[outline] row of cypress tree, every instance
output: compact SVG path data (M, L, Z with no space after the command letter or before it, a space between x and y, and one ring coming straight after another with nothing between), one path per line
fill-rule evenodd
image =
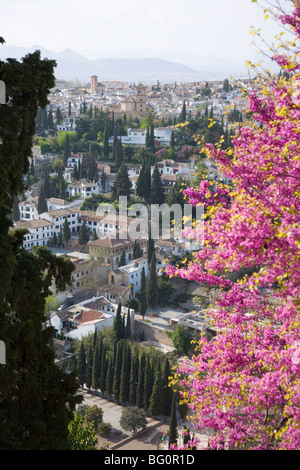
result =
M101 333L95 333L88 346L81 340L78 357L78 377L80 385L96 391L101 391L105 397L123 405L138 406L153 416L165 415L170 417L173 392L169 384L171 369L169 359L156 351L125 339L116 339L113 343L109 343Z

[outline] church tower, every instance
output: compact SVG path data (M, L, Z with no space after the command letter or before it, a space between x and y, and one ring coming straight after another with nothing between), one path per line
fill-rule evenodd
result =
M139 115L140 114L146 115L147 111L146 110L146 102L147 98L146 93L146 88L144 85L140 84L136 87L136 111Z
M98 92L98 77L94 75L91 78L91 93L93 94L97 94Z

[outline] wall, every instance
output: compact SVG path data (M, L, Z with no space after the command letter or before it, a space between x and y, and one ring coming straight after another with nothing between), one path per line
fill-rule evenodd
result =
M169 346L173 346L172 340L169 337L165 331L165 329L158 327L154 325L151 325L148 323L135 319L135 323L134 334L138 335L143 332L145 336L145 340L149 340L164 344Z

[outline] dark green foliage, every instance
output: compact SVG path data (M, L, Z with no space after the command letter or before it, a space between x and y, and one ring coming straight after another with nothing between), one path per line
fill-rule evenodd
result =
M119 267L124 266L126 263L126 258L124 248L122 251L122 254L119 261L118 266Z
M143 406L144 388L144 377L146 361L146 358L144 353L142 353L140 357L139 363L138 376L138 382L136 390L136 405L140 408L144 407Z
M63 229L63 239L66 244L70 239L71 237L71 233L67 218L65 218Z
M156 163L152 174L151 183L151 194L150 198L151 204L163 204L165 200L165 197L162 184L161 179L158 168L158 164Z
M78 360L78 374L79 384L83 387L85 383L86 377L86 358L84 346L82 341L80 345L80 350Z
M79 233L79 242L81 245L85 245L89 240L89 230L86 224L86 221L84 220L80 228Z
M136 294L136 295L138 299L138 309L140 313L143 317L143 320L147 310L147 302L146 285L146 281L145 270L143 266L141 276L141 283L140 292Z
M149 269L146 286L147 303L153 314L153 311L158 304L158 286L157 281L156 264L156 260L154 255L153 254Z
M123 148L122 144L121 139L117 139L116 143L115 152L115 165L117 170L119 169L124 160L124 155Z
M153 380L152 369L150 359L148 355L146 359L146 364L144 376L144 386L143 391L144 389L143 398L143 406L145 410L148 410L150 402L151 393L152 393L153 384Z
M144 199L147 203L150 202L151 190L151 183L150 162L150 158L147 154L143 160L142 165L136 186L136 192L138 196Z
M127 196L127 197L129 201L131 190L132 185L128 175L128 171L126 166L124 162L123 162L117 172L114 185L112 189L112 198L113 200L117 200L120 196Z
M113 394L118 403L119 402L120 394L120 381L121 379L122 361L124 342L120 340L117 344L116 357L114 367L113 389Z
M13 206L13 210L12 217L14 222L19 221L20 219L19 201L17 196L15 196L14 199Z
M70 144L69 134L67 133L66 133L65 143L64 154L64 165L66 168L68 159L71 155L71 151Z
M143 255L143 251L140 246L138 241L136 240L135 239L134 244L132 259L134 260L142 257Z
M132 353L132 357L130 374L129 387L129 402L132 406L136 404L136 390L138 382L138 371L139 361L138 352L136 348Z
M117 340L125 338L124 337L124 331L123 322L121 314L121 303L119 303L118 306L115 318L114 319L113 327Z
M46 199L45 196L44 187L42 184L40 191L38 199L37 210L39 215L40 214L44 212L47 212L48 208Z
M176 444L177 440L177 426L176 407L176 396L174 392L172 400L171 412L171 416L169 430L169 448L171 444Z
M49 344L54 332L53 328L44 326L45 299L50 293L50 288L53 278L59 290L64 290L71 277L73 267L68 262L55 256L42 246L30 253L22 248L24 231L17 230L10 233L14 198L22 193L24 189L23 179L30 169L32 139L35 132L35 120L39 108L45 109L49 103L47 95L55 83L53 73L55 62L47 59L41 60L40 52L36 51L32 54L28 54L20 61L11 58L0 62L0 79L6 83L7 105L0 105L0 137L2 141L0 148L1 173L0 178L0 252L1 259L0 276L0 337L6 344L6 366L0 368L0 449L5 450L56 450L68 448L68 424L72 419L76 401L74 397L78 384L74 374L67 374L54 363L54 353Z
M182 123L186 121L186 105L184 100L183 104L182 109L179 116L179 122Z
M164 403L163 400L163 382L160 369L156 373L155 377L155 381L153 386L152 393L150 399L149 412L151 415L156 417L162 414L163 414L164 409L163 408Z
M93 356L92 345L90 344L89 348L88 348L86 364L86 385L89 391L92 385L92 376L93 360Z

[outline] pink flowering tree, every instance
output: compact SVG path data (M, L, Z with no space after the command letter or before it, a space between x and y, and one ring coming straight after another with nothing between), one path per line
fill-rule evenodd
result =
M293 73L289 79L270 77L258 92L254 90L249 94L249 109L252 118L235 135L232 148L225 151L219 146L206 146L207 154L215 160L220 172L231 181L230 185L202 181L199 188L188 188L185 193L193 205L205 205L205 219L202 249L196 253L193 261L185 268L167 267L167 274L219 287L222 294L214 306L208 309L208 320L217 333L210 341L204 334L199 342L197 356L185 361L176 372L174 384L180 385L182 401L189 405L192 422L201 433L210 430L209 449L232 448L262 450L287 450L300 449L300 147L300 77L297 60L297 45L300 34L300 0L290 2L293 8L290 13L279 12L279 20L294 32L296 37L293 47L296 51L286 48L284 55L274 54L273 58L285 72ZM247 269L251 273L234 282L229 274ZM197 444L197 436L194 441L184 444L185 449Z

